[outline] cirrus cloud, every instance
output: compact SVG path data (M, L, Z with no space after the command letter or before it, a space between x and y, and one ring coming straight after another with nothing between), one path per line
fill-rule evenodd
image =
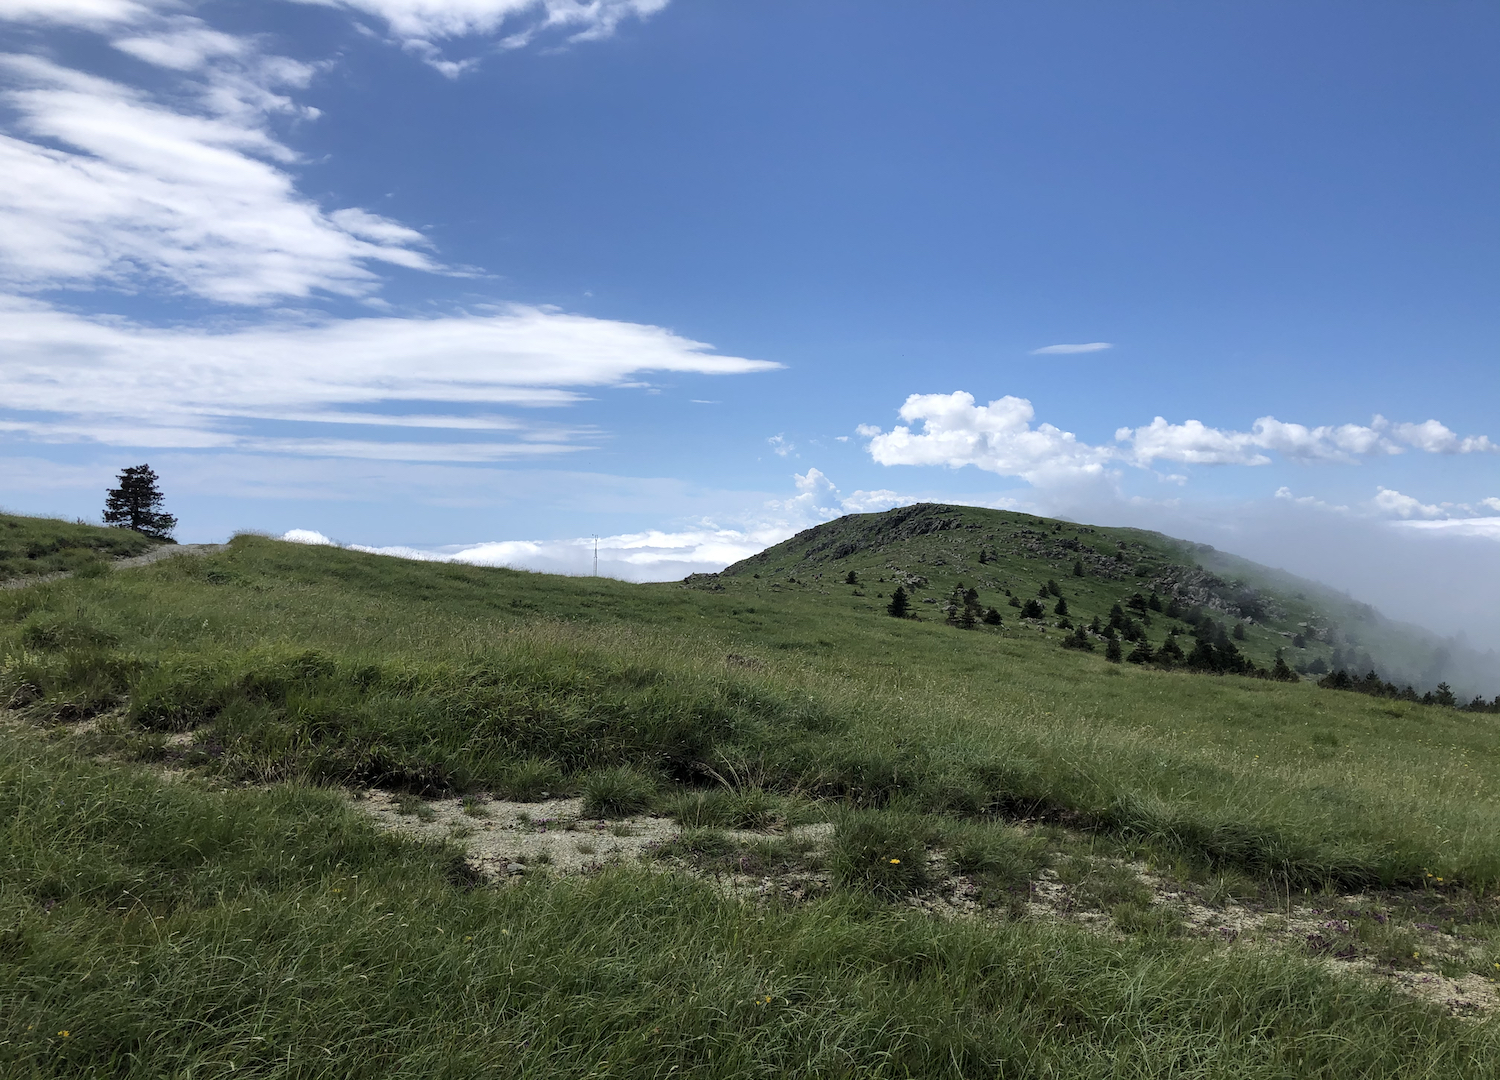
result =
M255 73L190 81L201 106L195 113L162 106L135 89L30 56L0 57L0 72L12 85L3 95L26 138L0 133L0 170L8 179L0 188L0 277L18 289L154 285L220 302L250 305L322 292L353 296L370 295L380 284L370 262L436 271L421 233L363 210L325 211L298 193L288 167L298 159L265 125L271 112L298 113L291 101L270 91L274 85L304 85L312 69L290 62L260 63ZM157 60L203 63L181 44Z
M1113 348L1113 343L1107 342L1090 342L1092 343L1062 344L1054 344L1038 348L1031 351L1031 355L1062 355L1083 354L1107 350Z
M779 363L717 354L711 347L663 328L526 307L429 319L371 317L310 324L270 324L214 333L199 329L164 329L69 314L31 300L0 299L0 427L45 441L96 442L116 445L267 449L290 453L424 460L482 460L560 452L597 433L482 413L503 406L559 406L581 400L583 387L623 386L651 371L731 376L780 368ZM381 442L350 427L427 429L428 441ZM249 429L256 421L315 425L306 435L273 437ZM446 442L440 433L446 429L485 434L483 442Z

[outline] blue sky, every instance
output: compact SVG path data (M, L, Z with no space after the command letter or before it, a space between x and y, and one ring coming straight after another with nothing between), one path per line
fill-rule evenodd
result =
M578 570L583 536L604 535L607 568L628 577L668 577L725 562L828 516L924 498L957 500L1163 528L1337 580L1340 566L1309 537L1423 538L1422 560L1463 549L1487 567L1500 537L1500 197L1500 10L1487 3L858 4L633 0L0 0L0 503L25 512L94 516L116 470L146 460L159 470L184 540L218 539L235 529L310 530L349 543Z

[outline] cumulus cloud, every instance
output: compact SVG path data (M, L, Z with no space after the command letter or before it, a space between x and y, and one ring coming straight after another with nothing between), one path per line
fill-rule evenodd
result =
M1417 499L1395 490L1379 486L1376 497L1372 501L1373 507L1380 512L1406 519L1415 518L1435 519L1449 517L1448 513L1440 506L1423 504Z
M292 529L283 534L281 538L286 541L295 543L318 546L339 546L336 541L318 531L303 529Z
M1159 459L1191 464L1224 464L1265 465L1272 459L1255 451L1253 437L1247 433L1227 432L1205 426L1197 420L1189 420L1182 424L1171 424L1158 415L1151 424L1137 429L1121 428L1116 433L1116 441L1132 443L1136 462L1145 465Z
M1151 424L1138 428L1123 427L1116 432L1116 441L1129 444L1135 462L1146 466L1156 459L1193 464L1266 465L1272 460L1260 451L1269 449L1293 460L1353 463L1362 457L1403 453L1407 447L1430 453L1455 454L1494 452L1500 448L1486 436L1460 437L1437 420L1394 424L1378 414L1368 426L1353 424L1312 427L1279 421L1272 415L1256 420L1248 433L1207 427L1195 419L1174 425L1158 415Z
M1089 353L1107 350L1113 347L1113 343L1107 342L1090 342L1092 343L1062 344L1055 344L1042 347L1032 350L1031 355L1064 355Z
M887 433L863 424L859 434L870 439L869 451L876 462L886 465L940 465L955 469L969 464L990 472L1020 477L1034 484L1103 477L1105 464L1116 456L1112 450L1083 444L1072 434L1045 423L1033 428L1034 410L1029 400L1008 396L978 406L970 393L960 391L949 394L912 394L898 412L904 423Z
M795 452L795 444L786 439L784 435L778 434L767 439L768 444L776 455L786 457Z
M1440 422L1430 419L1420 424L1406 423L1394 425L1392 431L1396 438L1418 449L1431 453L1452 454L1483 453L1496 452L1500 447L1485 436L1460 437Z
M1354 463L1365 457L1403 453L1408 448L1446 454L1493 452L1500 448L1485 435L1461 437L1436 420L1395 424L1377 414L1369 425L1347 424L1312 427L1267 416L1257 419L1247 432L1210 427L1195 419L1175 424L1159 416L1145 426L1117 428L1116 447L1092 446L1047 422L1033 427L1034 409L1029 400L1008 395L981 407L970 394L960 391L949 394L912 394L898 413L905 422L889 432L865 423L856 428L876 462L888 465L938 465L955 468L967 465L1024 479L1034 485L1068 483L1105 476L1110 462L1149 468L1158 460L1194 465L1266 466L1272 462L1271 451L1293 461ZM1186 479L1176 473L1159 476L1164 481L1181 484Z
M311 324L271 324L221 332L154 328L113 320L83 318L33 301L0 299L0 427L49 441L139 446L243 448L292 453L425 460L475 461L544 455L568 449L589 432L489 413L495 406L559 406L580 400L582 388L623 385L645 371L723 375L767 371L781 365L714 353L710 346L657 327L524 307L430 319L372 317ZM388 442L349 429L359 427L507 434L507 440ZM245 430L251 420L320 425L315 431L272 438Z
M1139 428L1121 428L1116 433L1116 441L1129 444L1134 461L1145 466L1158 459L1191 464L1266 466L1272 459L1260 451L1271 450L1291 459L1308 461L1353 462L1358 455L1401 453L1401 448L1383 433L1390 425L1380 417L1369 427L1351 424L1310 428L1301 424L1281 422L1271 415L1257 419L1248 432L1218 429L1193 420L1174 425L1158 415L1150 424Z

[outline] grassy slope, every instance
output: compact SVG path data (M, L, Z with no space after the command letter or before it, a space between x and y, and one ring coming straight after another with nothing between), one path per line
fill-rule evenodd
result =
M71 523L53 519L0 514L0 581L63 571L75 571L100 561L140 554L156 546L157 542L129 529L107 528Z
M197 729L195 757L208 772L253 779L346 778L433 790L505 786L523 760L543 758L577 786L589 769L621 761L685 782L702 763L788 793L959 819L1016 809L1060 813L1189 860L1307 882L1415 882L1434 872L1487 888L1500 881L1494 719L1253 680L1144 671L1058 650L1055 632L964 633L934 622L896 622L848 587L732 578L721 592L424 564L240 537L225 555L25 589L0 596L0 694L37 723L127 706L134 726ZM90 1066L116 1074L227 1073L229 1066L294 1075L630 1074L903 1075L1021 1075L1492 1075L1499 1061L1493 1025L1462 1024L1286 957L1214 953L1192 942L1110 941L1060 927L943 924L848 893L792 910L744 907L699 884L622 870L592 881L533 881L516 890L466 890L449 853L378 838L330 797L293 784L256 792L156 781L122 765L93 765L20 732L4 741L0 937L0 1058L14 1074L75 1075Z
M828 587L854 569L869 586L866 592L889 594L897 569L930 579L913 597L944 601L957 583L978 588L985 606L994 605L1013 623L1016 609L1007 607L1007 589L1022 601L1035 596L1049 579L1057 581L1068 601L1073 622L1108 616L1111 605L1157 589L1164 598L1176 591L1187 602L1207 603L1209 614L1227 627L1243 620L1248 637L1236 645L1256 664L1267 667L1281 648L1292 665L1332 659L1335 645L1352 654L1369 652L1388 677L1399 682L1435 682L1446 674L1439 653L1455 649L1424 630L1383 618L1376 610L1326 587L1213 549L1138 529L1093 527L1005 511L928 504L886 514L854 515L816 527L726 570L720 580L745 584L758 572L764 585L798 576L805 583ZM1146 629L1153 645L1159 645L1173 622L1154 612ZM1500 689L1500 671L1490 681L1462 690L1489 695ZM1077 560L1085 563L1084 578L1071 576ZM1296 649L1291 639L1301 632L1306 646ZM981 549L999 556L981 565ZM1044 602L1050 622L1055 599Z

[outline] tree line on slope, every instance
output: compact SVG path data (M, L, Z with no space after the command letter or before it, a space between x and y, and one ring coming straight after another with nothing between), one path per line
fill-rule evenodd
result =
M1289 682L1299 681L1299 674L1288 665L1280 648L1269 668L1260 667L1241 653L1235 642L1246 638L1243 622L1236 622L1231 632L1198 607L1181 605L1174 596L1164 601L1154 590L1148 598L1137 591L1124 604L1113 603L1107 621L1095 615L1089 625L1071 623L1067 601L1056 581L1051 579L1039 588L1038 597L1022 601L1012 593L1008 600L1023 620L1042 621L1048 616L1043 601L1055 598L1051 613L1058 618L1057 627L1073 631L1061 643L1063 648L1093 653L1097 642L1103 640L1106 660L1207 674L1233 674ZM1364 677L1353 675L1343 666L1336 667L1317 681L1319 687L1478 713L1500 713L1500 694L1491 701L1479 696L1461 705L1446 681L1420 695L1411 684L1401 688L1379 675L1372 665ZM998 608L982 606L976 589L956 584L944 608L946 623L961 629L973 629L980 625L1003 626ZM1153 647L1136 616L1149 625L1152 611L1180 620L1190 626L1194 644L1188 651L1179 643L1180 627L1172 626L1161 645ZM890 616L904 619L910 615L910 597L899 583L885 609ZM847 584L858 580L851 570ZM1122 642L1132 644L1128 656ZM1081 566L1075 566L1074 575L1081 576Z

